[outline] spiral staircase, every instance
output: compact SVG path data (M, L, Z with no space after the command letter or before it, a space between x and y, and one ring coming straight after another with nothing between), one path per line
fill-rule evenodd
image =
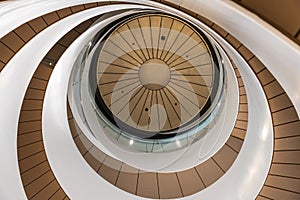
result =
M300 199L299 115L300 111L299 84L297 70L300 64L299 32L293 38L279 27L280 32L241 6L249 7L241 1L178 1L174 0L160 1L94 1L90 0L66 1L7 1L0 3L0 70L1 150L1 164L0 199L147 199ZM224 67L224 76L217 78L220 74L215 66ZM128 113L123 113L124 106L128 106ZM83 88L91 85L91 92ZM131 96L124 99L131 90Z

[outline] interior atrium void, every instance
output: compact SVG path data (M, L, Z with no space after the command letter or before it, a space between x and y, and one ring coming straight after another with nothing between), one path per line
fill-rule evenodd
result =
M283 199L300 200L300 81L299 77L300 57L300 3L296 0L281 1L277 0L118 0L111 1L101 0L9 0L0 2L0 126L2 130L0 134L0 199L7 200L46 200L71 199L77 200L110 199L198 199L252 200Z

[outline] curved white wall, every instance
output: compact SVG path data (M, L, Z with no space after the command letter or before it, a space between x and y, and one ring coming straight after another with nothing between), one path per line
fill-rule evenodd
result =
M300 79L298 74L300 63L300 47L277 30L252 13L233 2L229 0L219 1L221 0L195 0L191 1L187 0L183 0L180 6L200 14L206 17L220 26L240 41L244 45L248 48L261 60L282 86L287 93L294 105L299 117L300 115ZM173 2L173 0L169 0L168 1Z
M192 1L186 0L172 1L184 7L200 13L204 16L215 22L234 36L252 51L268 68L282 85L292 100L299 115L300 111L300 80L297 72L300 65L300 54L299 46L296 45L276 30L252 14L228 0L221 1L217 0L198 0ZM4 127L8 130L0 132L0 151L1 163L0 178L0 199L26 199L20 178L17 159L16 148L16 143L17 125L22 102L27 87L36 67L41 60L50 49L52 45L70 29L75 26L75 22L64 28L62 23L57 23L45 30L24 46L6 66L0 75L0 113L7 113L0 116L0 127ZM255 195L260 184L253 184L253 180L263 179L266 175L260 174L254 165L267 167L270 154L272 137L269 121L270 115L264 112L264 118L266 121L249 121L249 126L253 132L260 131L261 136L254 134L248 134L245 141L249 141L258 140L260 144L266 143L265 147L258 148L257 152L249 155L250 145L254 143L245 143L236 162L227 174L210 187L195 195L187 198L213 197L209 195L224 195L220 198L230 198L229 194L230 190L224 185L223 192L217 193L211 190L217 189L228 180L227 185L240 183L232 193L239 193L236 191L244 188L242 196L231 197L234 199L246 199ZM25 22L51 11L77 4L92 2L87 0L63 1L48 0L46 1L36 0L34 1L16 1L11 3L7 3L0 8L0 38L4 35ZM246 87L249 98L249 116L253 117L256 111L260 113L262 108L265 112L266 107L255 106L257 102L257 95L262 95L263 100L259 98L259 102L262 106L266 104L264 95L259 87L252 90ZM232 178L235 172L244 173L248 174L248 178L244 176L240 176L244 181L243 183L237 182L233 183ZM245 69L240 69L242 75L249 78L248 82L252 81L257 82L247 71L245 66ZM38 45L40 49L32 58L32 49ZM148 3L158 6L160 5L149 1L137 1L140 3ZM255 122L261 124L261 129L256 130L254 126L256 126ZM113 193L113 189L107 189L108 195ZM253 159L247 159L242 155L251 156ZM38 44L40 40L43 40L45 45ZM258 154L265 150L267 154ZM246 168L239 171L241 165ZM25 68L23 67L25 63L30 67ZM54 36L49 40L48 34ZM57 33L56 28L63 30ZM253 33L258 35L253 39ZM252 189L245 189L249 187L249 182ZM261 173L267 173L263 169ZM258 157L256 161L253 156ZM244 83L247 84L247 78ZM125 193L121 192L116 195ZM214 196L216 198L221 196Z
M72 70L65 67L72 63L70 59L74 58L81 51L78 47L85 43L89 40L79 37L64 54L58 62L50 80L45 98L43 114L43 132L45 145L50 163L62 186L70 197L74 199L81 199L83 198L94 199L100 195L115 199L122 198L136 199L141 198L123 192L103 180L86 164L76 148L68 129L66 115L66 103L67 87L68 81L60 74L68 75ZM213 185L194 195L184 198L191 199L197 199L201 198L206 199L252 199L256 197L267 175L269 167L271 162L273 146L273 133L271 116L269 112L268 104L266 100L262 89L257 79L246 63L242 60L240 56L234 56L236 53L227 45L223 42L225 47L233 52L233 57L240 67L241 72L245 78L245 86L249 95L248 105L252 108L249 112L250 121L248 130L251 134L246 136L243 147L237 159L230 170ZM57 116L54 114L62 110L65 111L65 115ZM257 145L255 151L253 149L253 144ZM60 153L60 149L65 149L64 153ZM83 185L90 185L83 189ZM95 188L102 188L101 192ZM64 163L65 168L61 168ZM260 135L264 135L263 139Z

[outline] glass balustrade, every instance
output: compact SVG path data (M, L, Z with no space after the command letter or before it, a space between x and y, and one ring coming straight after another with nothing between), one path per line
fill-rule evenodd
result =
M83 49L74 65L68 95L72 111L76 110L78 120L81 120L85 128L83 132L87 132L100 141L103 136L108 138L116 145L126 150L137 152L164 152L178 150L189 146L201 138L214 126L222 110L226 93L226 75L222 56L219 51L220 47L197 27L187 21L165 13L149 12L134 14L108 26L104 27Z

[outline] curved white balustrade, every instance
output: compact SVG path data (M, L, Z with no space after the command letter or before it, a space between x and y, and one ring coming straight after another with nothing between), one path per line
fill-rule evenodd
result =
M81 163L85 161L78 152L72 140L71 134L64 134L68 129L66 116L58 117L54 114L62 110L66 111L67 79L61 78L61 74L68 75L72 69L67 69L66 66L71 63L70 59L74 58L81 51L75 46L85 44L78 38L65 53L58 62L50 80L45 99L43 115L43 131L46 147L50 162L62 186L71 198L79 198L88 195L89 200L99 196L99 191L91 188L98 186L101 177L94 177L96 174L87 164ZM263 184L269 168L272 152L273 136L271 118L266 99L258 81L253 73L245 63L240 60L236 59L240 66L243 66L242 71L247 74L245 82L246 88L250 95L249 102L249 106L253 108L249 113L250 119L254 122L249 124L249 130L251 133L246 138L241 153L232 167L230 175L226 175L222 177L212 186L190 197L185 197L196 199L202 198L207 199L240 199L242 194L243 199L251 199L257 195L262 184ZM102 186L101 194L116 198L125 197L123 192L116 193L112 192L113 188L117 191L115 187L102 180L101 182ZM243 188L251 178L255 178L255 184ZM235 192L228 193L230 187L234 179L236 187L231 187ZM260 168L260 172L249 172L251 168L254 169ZM250 150L253 146L255 142L257 146L257 151ZM65 148L65 152L58 155L60 148ZM218 193L212 192L210 188L215 188ZM88 183L89 183L89 187L81 188ZM265 135L266 138L261 139L260 135ZM65 168L59 168L64 162ZM256 117L258 112L261 117ZM261 97L255 97L258 93ZM261 157L256 155L264 155ZM86 38L85 42L89 41ZM74 182L70 183L71 179ZM62 86L66 88L59 88ZM59 142L56 141L60 138Z
M226 42L220 37L219 41L236 64L243 79L248 99L248 124L247 133L242 148L239 153L237 158L229 170L216 182L201 192L186 198L187 199L213 199L236 200L244 199L247 200L255 199L264 183L270 167L273 153L273 132L272 119L267 100L259 82L254 74L248 65L238 53Z
M287 92L295 106L296 110L300 114L300 102L299 91L300 81L295 72L300 64L299 47L294 44L273 28L252 14L229 1L205 0L190 1L186 0L173 1L187 8L202 14L218 24L234 36L256 54L273 74ZM23 98L27 87L36 67L45 54L60 37L74 26L75 22L66 27L62 23L58 22L38 35L20 50L0 74L0 112L9 114L1 116L0 125L8 131L0 133L0 151L1 157L0 188L5 188L0 194L0 199L26 199L19 175L16 150L16 140L17 124ZM232 54L233 58L244 67L239 68L244 79L245 85L249 100L249 129L244 144L236 161L230 170L218 181L208 188L186 199L197 199L201 197L209 199L253 199L258 192L268 171L268 168L272 154L273 140L270 112L262 90L254 76L248 69L245 63ZM47 1L35 0L29 8L26 1L18 1L18 4L5 5L6 11L4 15L0 7L0 21L5 23L0 23L0 37L27 21L48 12L72 5L91 2L87 0L67 1ZM108 195L113 198L125 193L106 183ZM40 51L36 52L34 57L31 57L33 47L37 45L42 40L45 45L39 45ZM138 3L152 4L160 7L156 3L148 1L138 1ZM16 13L23 15L15 19ZM253 38L253 31L259 35ZM32 67L23 68L25 64ZM228 52L234 52L229 47ZM120 192L115 194L112 190ZM81 13L77 13L82 19ZM255 180L259 184L253 184ZM85 162L82 158L80 162ZM131 200L134 197L130 195ZM60 32L55 29L59 28ZM290 75L289 79L285 78Z
M68 7L89 3L98 2L106 2L110 0L59 0L61 1L53 0L14 0L16 1L11 1L4 5L2 10L0 6L0 39L6 34L13 30L19 26L31 20L51 12ZM129 3L130 2L148 5L152 5L156 3L148 0L137 0L139 1L133 0L115 0L113 1L125 2ZM161 5L161 7L166 8L166 6Z
M21 181L17 155L17 131L20 112L24 96L32 76L37 67L43 58L55 43L69 31L82 22L90 18L92 13L95 15L101 14L102 8L95 8L72 15L72 16L54 24L43 31L25 45L9 62L0 74L0 113L6 113L1 115L0 127L5 127L5 131L0 131L0 156L1 160L0 181L0 188L4 188L6 189L0 192L0 199L16 199L21 200L26 198L22 183ZM106 11L121 9L115 5L111 5ZM137 7L132 5L127 8L135 8ZM32 50L34 50L34 56L32 56ZM35 51L38 47L39 51ZM123 5L122 8L126 8Z
M87 122L98 140L95 140L94 136L84 127L85 125L79 121L83 120L75 113L74 117L79 124L79 126L93 144L104 152L113 157L130 165L143 170L149 171L172 172L185 170L204 162L217 152L227 141L234 127L238 111L239 99L239 90L238 85L234 71L229 60L224 52L220 52L225 64L226 77L230 83L227 87L224 98L225 103L221 109L219 116L215 123L209 126L209 131L200 139L191 146L175 151L159 153L141 153L129 152L121 148L110 140L103 131L102 127L99 126L98 117L93 107L90 102L89 96L88 71L90 69L84 69L82 77L82 83L84 88L81 96L88 98L81 101L84 108L85 116L87 118Z
M300 94L299 96L300 80L296 73L292 72L297 71L300 64L300 47L287 38L277 30L253 14L232 2L228 0L223 1L215 0L208 1L202 0L193 1L185 0L167 0L191 10L202 15L215 22L235 37L256 54L273 74L287 92L289 96L294 104L299 116L300 114ZM5 5L7 11L0 11L0 37L3 37L4 35L25 22L52 11L63 8L84 3L106 1L104 0L83 0L69 1L41 0L35 0L28 4L28 1L20 1ZM165 6L151 1L141 0L137 2L141 4L152 5L162 8L168 8ZM125 2L135 2L135 0L128 0ZM253 33L257 33L254 38ZM289 79L284 78L288 75ZM121 2L124 0L116 0ZM18 18L14 17L18 14Z
M74 60L79 54L83 46L88 43L91 38L98 32L99 28L105 24L108 19L106 19L90 28L77 39L74 42L65 52L57 63L50 78L45 97L43 112L43 135L45 147L50 165L63 189L71 199L97 199L104 196L108 198L117 199L124 197L131 199L142 199L117 188L99 176L88 164L84 159L77 148L70 132L67 117L67 111L66 106L69 77L71 73ZM129 8L133 8L136 6L130 5L122 5L122 9ZM104 13L113 10L108 6L107 9L103 9L100 11ZM100 14L98 9L98 13L96 12L89 13L90 17L93 15ZM58 111L63 114L57 116Z
M293 103L298 114L300 117L300 81L298 72L300 64L300 46L289 39L273 27L252 13L233 2L229 0L219 1L221 0L212 0L208 1L204 0L195 0L191 1L187 0L183 0L180 6L200 14L206 17L223 28L253 52L264 64L282 86L287 93ZM173 2L175 0L167 0Z

